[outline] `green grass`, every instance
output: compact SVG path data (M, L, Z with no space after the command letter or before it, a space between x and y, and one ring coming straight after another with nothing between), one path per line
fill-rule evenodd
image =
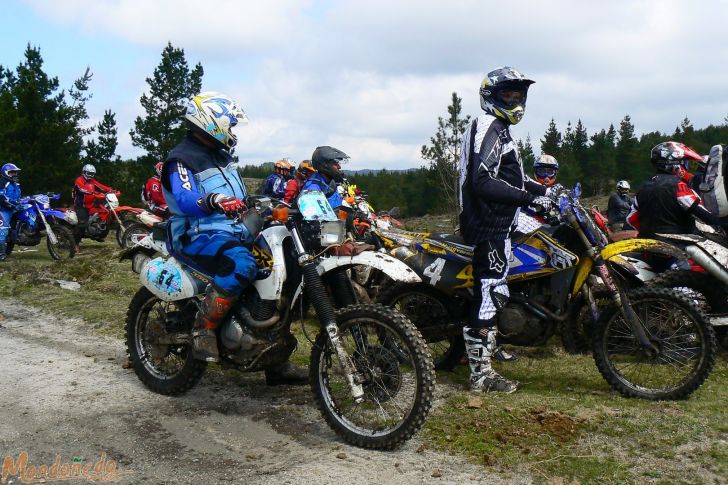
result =
M728 483L728 366L724 357L719 359L711 378L686 401L658 403L624 398L610 389L598 372L591 357L567 355L554 343L548 347L532 349L513 349L522 357L518 362L498 365L502 374L521 381L522 389L511 395L490 394L479 396L465 392L469 370L462 365L453 373L440 373L438 381L446 396L432 412L422 433L426 447L460 454L484 466L484 476L493 472L502 478L530 476L539 483ZM84 242L82 254L70 261L53 262L43 245L33 252L14 253L6 263L0 264L0 295L43 309L55 315L82 318L92 332L121 338L127 306L140 284L128 261L119 262L116 244L110 239L105 243ZM293 324L300 346L291 359L299 365L307 365L310 348L299 323ZM81 284L82 292L60 289L55 279L72 280ZM310 319L305 326L311 337L318 328Z

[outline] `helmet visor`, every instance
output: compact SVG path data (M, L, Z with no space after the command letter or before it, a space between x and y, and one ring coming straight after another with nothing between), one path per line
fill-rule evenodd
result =
M505 89L498 90L495 94L498 100L506 107L510 109L514 108L524 103L526 98L526 91L522 89L508 88L503 88Z

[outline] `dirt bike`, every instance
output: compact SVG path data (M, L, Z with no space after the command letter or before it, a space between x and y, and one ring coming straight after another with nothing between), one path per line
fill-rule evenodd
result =
M143 210L143 211L135 215L136 221L130 221L123 232L121 246L126 249L131 248L141 240L150 234L155 224L162 222L166 219L149 211Z
M644 286L635 278L634 269L624 256L634 252L650 252L673 258L681 256L680 250L663 242L646 239L634 239L608 244L587 211L579 202L580 188L578 184L572 193L562 193L559 199L559 210L553 214L561 223L548 232L543 228L514 240L508 283L511 296L500 316L498 325L503 341L521 345L535 345L545 342L572 313L578 296L582 295L587 307L598 320L594 327L592 346L597 367L607 382L623 395L652 399L674 399L686 397L699 387L712 370L716 353L715 335L704 314L679 292L672 289ZM420 274L423 282L415 285L395 285L383 290L378 301L392 305L414 321L426 339L450 343L440 360L441 365L457 363L462 327L472 300L472 249L448 234L442 238L431 237L410 246L400 246L391 252ZM598 309L592 293L598 284L602 285L608 302ZM395 239L417 241L415 236L394 234Z
M267 212L268 198L249 199L250 211L236 224L244 224L256 236L253 251L259 266L258 278L243 293L218 331L218 343L222 366L246 372L259 370L285 361L296 346L296 340L290 333L292 309L304 294L315 308L320 324L320 330L312 347L309 366L312 391L322 415L331 428L348 443L365 448L393 449L408 439L422 426L432 404L434 387L434 369L426 344L412 323L392 309L381 305L357 303L346 270L355 264L369 264L413 282L420 279L399 260L369 251L355 256L334 256L329 251L343 242L345 228L321 192L305 191L299 196L297 208L278 205L266 221L259 215ZM139 276L143 286L134 297L129 307L126 325L127 350L135 373L150 390L167 395L177 395L188 391L201 379L207 364L193 358L190 350L192 325L206 286L213 277L176 252L167 238L168 258L158 257L145 263ZM403 349L408 356L404 363L388 349L393 346Z
M48 252L54 260L68 259L75 256L75 243L72 232L60 222L63 220L63 212L50 208L50 200L60 198L60 194L40 194L22 198L18 201L20 208L12 217L10 234L7 241L7 252L9 256L15 245L24 246L39 246L42 237L46 236Z
M143 209L127 206L120 206L118 198L121 192L117 191L106 193L102 202L89 210L89 217L88 224L84 232L84 236L96 241L101 242L107 237L113 226L116 226L115 237L118 245L123 249L123 235L127 224L143 211ZM64 222L70 226L76 226L78 223L78 219L74 209L65 209Z

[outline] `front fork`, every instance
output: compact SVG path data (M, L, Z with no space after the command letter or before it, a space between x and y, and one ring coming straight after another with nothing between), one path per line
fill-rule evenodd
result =
M50 225L47 221L43 212L38 206L36 202L34 203L44 225L48 239L52 245L56 245L58 242L58 240Z
M633 332L638 339L643 349L651 356L657 355L660 351L651 341L645 330L644 324L634 310L625 292L616 283L605 261L599 255L595 264L595 268L612 295L612 299L619 309L623 316L629 324Z
M344 347L337 322L336 322L334 309L325 290L321 276L317 272L315 261L306 251L299 236L297 228L291 230L298 257L298 261L302 268L305 288L321 322L335 351L351 391L352 397L356 403L361 403L364 399L364 392L362 384L362 376L357 372L354 364Z

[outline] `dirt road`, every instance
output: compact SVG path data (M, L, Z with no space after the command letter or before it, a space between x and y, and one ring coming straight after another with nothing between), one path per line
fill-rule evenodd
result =
M185 396L172 398L151 393L144 388L130 369L123 369L125 352L122 341L93 335L79 322L64 320L5 301L0 301L0 350L0 424L0 459L27 451L30 463L52 465L58 454L62 462L96 463L104 452L124 473L120 483L340 483L454 483L501 482L500 478L486 474L485 469L456 458L421 449L417 437L395 453L363 450L345 445L331 432L311 403L309 388L265 387L261 373L246 375L209 372L198 387ZM17 477L10 477L6 483L21 483ZM442 476L432 476L435 469L441 470Z

